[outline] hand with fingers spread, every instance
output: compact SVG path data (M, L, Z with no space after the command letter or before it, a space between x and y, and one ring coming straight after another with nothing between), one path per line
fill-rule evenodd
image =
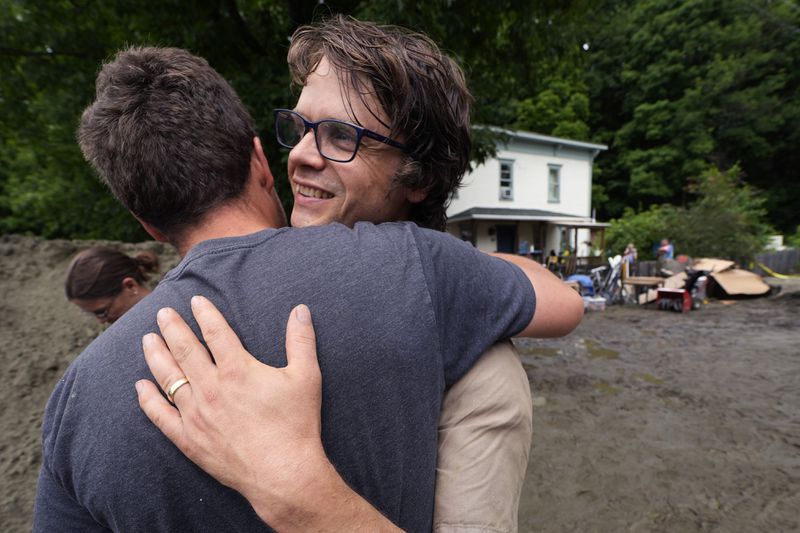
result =
M198 295L191 300L192 311L214 360L180 316L172 308L161 309L156 317L164 339L153 333L143 337L145 359L160 387L174 403L174 408L151 381L143 380L136 383L140 406L147 416L186 456L219 481L244 495L262 519L280 530L331 530L367 527L374 530L396 530L393 525L346 485L325 456L320 437L321 377L316 355L316 343L310 312L305 305L298 306L290 313L286 333L287 367L275 368L261 363L245 350L235 333L212 303Z

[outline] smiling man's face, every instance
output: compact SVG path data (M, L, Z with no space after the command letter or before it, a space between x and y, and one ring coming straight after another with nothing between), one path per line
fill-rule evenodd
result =
M355 158L346 164L322 158L317 149L313 132L309 131L291 151L288 160L288 172L294 196L294 205L291 218L292 226L299 227L339 222L352 227L358 220L376 223L406 219L408 215L410 193L407 189L393 186L393 179L404 157L401 150L364 137ZM359 125L387 137L390 130L380 122L390 122L377 102L368 100L371 109L379 115L380 120L373 115L356 94L352 94L349 86L343 87L335 70L325 57L309 76L294 110L311 122L327 119L335 119Z

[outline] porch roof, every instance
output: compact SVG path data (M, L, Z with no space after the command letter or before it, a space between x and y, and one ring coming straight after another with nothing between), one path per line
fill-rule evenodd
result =
M596 222L590 218L536 209L497 208L475 207L456 214L448 218L448 223L455 223L470 220L503 220L526 221L542 221L554 224L572 227L595 228L606 227L610 224Z

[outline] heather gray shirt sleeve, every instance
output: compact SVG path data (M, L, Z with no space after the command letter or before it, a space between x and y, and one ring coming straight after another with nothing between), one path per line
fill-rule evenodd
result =
M87 510L76 502L67 492L65 488L54 479L51 471L46 466L41 469L38 482L33 526L32 531L36 533L44 533L57 531L66 532L106 532L111 531L98 524Z
M423 268L434 308L440 338L446 386L449 386L463 376L482 353L498 340L509 338L523 330L532 321L536 302L534 290L527 276L515 265L479 251L471 245L444 233L417 229L415 233L419 246Z

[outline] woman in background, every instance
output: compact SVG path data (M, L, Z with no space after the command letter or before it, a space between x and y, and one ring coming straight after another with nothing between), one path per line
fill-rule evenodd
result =
M159 263L158 256L150 251L143 251L132 257L113 249L102 247L93 247L79 253L69 265L65 282L65 290L68 300L85 312L91 314L101 323L113 323L143 298L151 292L145 283L148 279L148 274L156 271Z

